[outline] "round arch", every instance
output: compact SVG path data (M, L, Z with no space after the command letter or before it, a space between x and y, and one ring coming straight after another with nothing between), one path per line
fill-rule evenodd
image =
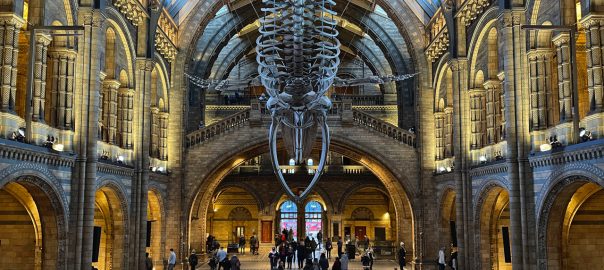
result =
M223 155L225 158L215 166L207 176L199 183L197 188L193 189L191 195L185 204L189 207L190 211L186 220L182 221L189 226L187 227L185 239L189 239L188 243L190 248L197 248L201 247L201 242L191 237L192 230L196 230L195 235L200 234L204 235L203 228L205 228L206 214L211 201L211 195L222 180L231 170L241 164L245 161L262 153L266 152L266 142L263 140L252 143L247 148L239 145L237 154L231 156ZM331 147L333 151L343 154L362 165L368 168L385 186L392 198L399 227L410 228L407 230L397 228L394 238L398 241L402 241L415 243L414 213L412 211L412 202L408 199L411 193L401 185L401 182L406 183L406 179L397 179L390 168L385 165L366 151L363 151L358 145L352 146L348 146L344 141L334 136ZM198 224L192 224L193 220Z
M147 251L152 259L154 265L158 266L163 265L163 260L165 251L164 246L165 241L164 236L164 224L165 212L162 201L161 193L154 189L149 189L147 193L148 193L147 215L147 220L151 222L151 232L150 247L147 247Z
M95 194L95 203L94 226L99 227L101 232L98 261L99 262L92 264L100 270L107 269L126 269L128 264L128 256L126 256L128 248L128 243L127 239L128 231L128 204L124 193L119 184L115 181L107 179L99 183L98 187Z
M500 184L495 181L488 181L480 190L477 202L475 205L475 227L477 231L475 235L475 254L479 254L474 262L474 269L498 269L502 266L508 263L500 256L505 252L498 252L503 246L503 241L499 233L500 227L505 226L509 227L509 189Z

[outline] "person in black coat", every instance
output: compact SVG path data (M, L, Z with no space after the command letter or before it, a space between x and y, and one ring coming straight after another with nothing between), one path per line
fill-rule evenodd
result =
M298 268L302 268L304 266L304 262L307 257L306 253L306 249L305 245L301 242L297 245L297 256Z
M338 252L338 257L342 258L343 248L342 250L343 246L343 243L341 237L338 236L337 246Z
M196 253L195 255L195 250L192 250L192 252L190 256L189 257L189 262L190 268L191 270L195 270L196 266L198 263L198 259Z
M405 247L404 242L400 242L400 248L398 252L398 260L400 269L403 270L406 264L406 251Z
M321 268L321 270L328 270L329 266L329 263L327 259L325 254L323 253L322 253L319 260L319 265Z

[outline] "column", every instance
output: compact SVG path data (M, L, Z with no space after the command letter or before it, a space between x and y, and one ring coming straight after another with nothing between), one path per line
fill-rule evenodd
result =
M45 33L35 33L35 41L33 75L33 85L32 83L33 90L32 101L33 105L32 116L32 121L40 122L44 122L45 113L46 85L47 57L48 46L52 40L50 35Z
M445 113L443 112L436 112L434 113L435 121L435 125L436 147L436 160L441 160L445 158L445 138L444 133L446 128L445 127Z
M152 107L151 108L151 120L152 124L151 129L150 152L150 157L153 157L158 158L159 156L159 137L160 133L159 126L160 125L159 121L159 114L160 112L158 107L154 106Z
M445 141L445 158L451 157L454 155L453 138L453 108L454 107L450 106L444 109L445 119L445 129L444 133Z
M133 102L134 94L134 90L127 88L120 88L118 95L118 116L119 120L118 125L119 134L120 146L125 149L131 149L133 145L132 144L132 126L133 116L134 100Z
M51 76L49 81L50 87L50 93L49 102L50 116L49 120L51 125L57 128L66 130L73 129L73 115L74 83L74 76L75 62L77 54L76 50L65 48L57 48L51 47L48 53L49 58L48 67L48 72Z
M483 85L485 89L486 97L486 139L487 144L494 144L499 142L501 136L500 132L501 112L500 108L501 104L501 99L499 85L500 87L500 82L497 80L487 80Z
M550 80L552 71L551 70L551 61L553 54L549 49L535 49L528 52L529 61L530 99L530 124L531 130L541 130L553 125L551 90Z
M102 131L103 139L106 142L112 144L117 144L117 126L118 104L118 90L121 83L116 80L105 80L103 83L103 98L102 102L103 110L102 108L103 114L101 118L103 123L104 130Z
M1 96L0 110L4 112L9 112L14 113L16 100L16 87L17 73L18 47L19 33L24 21L23 19L15 15L11 13L4 13L0 14L0 58L2 62L0 71L0 75L2 79L0 82Z
M582 22L586 36L587 65L588 79L588 86L590 105L590 112L601 112L603 108L603 71L604 73L602 54L602 31L604 31L604 16L591 14L583 18Z
M560 120L563 122L572 121L572 86L571 77L570 54L570 37L568 33L561 33L552 39L556 48L558 63L558 76L560 112Z
M166 112L160 112L159 115L159 159L162 160L167 160L168 158L167 140L168 138L168 120L169 114Z
M470 106L470 112L471 134L471 149L478 149L484 146L485 120L485 89L472 89L470 92L470 100L469 98Z

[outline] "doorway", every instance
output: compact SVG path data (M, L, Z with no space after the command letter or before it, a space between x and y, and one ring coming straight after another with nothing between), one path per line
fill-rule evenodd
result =
M355 229L355 236L358 237L358 240L365 240L366 232L366 227L364 226L356 226Z

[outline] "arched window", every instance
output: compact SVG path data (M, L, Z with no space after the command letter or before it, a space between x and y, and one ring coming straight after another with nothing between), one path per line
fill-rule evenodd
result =
M322 217L323 207L319 202L315 201L309 201L305 206L305 225L306 231L305 229L307 235L312 236L316 238L317 233L322 230Z
M294 239L297 239L297 205L293 202L288 200L282 203L280 207L280 228L281 230L285 229L289 230L291 228L293 232Z
M289 160L289 166L295 166L295 161L293 158Z

